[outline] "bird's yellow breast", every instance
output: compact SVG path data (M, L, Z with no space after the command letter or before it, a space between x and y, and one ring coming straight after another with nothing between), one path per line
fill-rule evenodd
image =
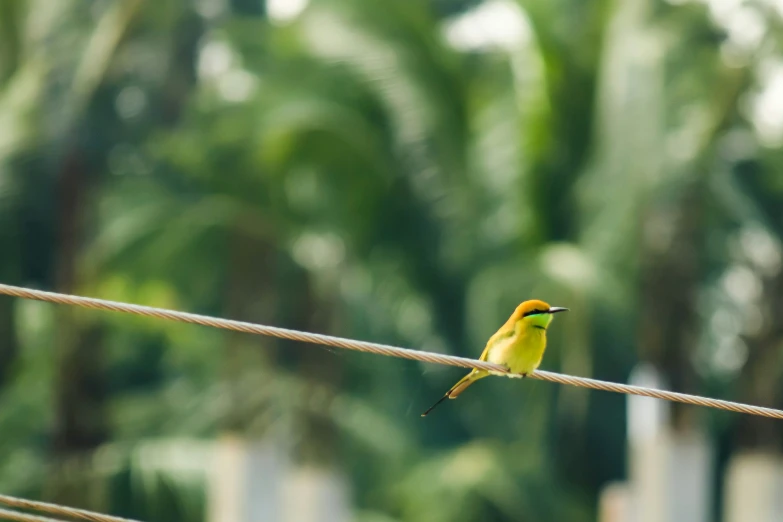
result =
M514 373L529 374L539 366L546 348L546 330L541 328L523 328L517 325L512 336L499 340L489 347L487 361L497 364L506 365Z

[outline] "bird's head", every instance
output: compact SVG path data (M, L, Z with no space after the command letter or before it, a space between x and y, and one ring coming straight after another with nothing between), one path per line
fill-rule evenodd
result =
M553 314L569 310L567 308L557 307L553 307L541 300L529 300L520 304L516 309L513 316L515 321L523 321L530 326L539 328L546 329L552 320Z

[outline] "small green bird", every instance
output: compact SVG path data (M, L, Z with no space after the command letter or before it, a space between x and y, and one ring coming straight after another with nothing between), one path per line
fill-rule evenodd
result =
M489 340L479 360L506 366L511 372L526 376L537 368L540 364L546 348L546 331L553 318L552 314L569 310L561 307L552 307L545 302L538 300L529 300L520 304L505 323ZM490 375L489 371L474 369L459 381L437 402L420 416L424 417L445 399L455 399L467 388L476 381Z

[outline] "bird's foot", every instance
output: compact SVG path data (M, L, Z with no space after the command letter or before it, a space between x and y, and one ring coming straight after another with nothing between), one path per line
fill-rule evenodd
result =
M516 378L520 379L528 377L530 374L530 372L523 373L519 373L512 371L507 365L503 365L507 368L507 373L505 374L507 377Z

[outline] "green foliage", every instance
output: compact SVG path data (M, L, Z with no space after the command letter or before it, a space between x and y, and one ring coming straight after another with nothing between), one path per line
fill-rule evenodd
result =
M783 127L751 108L771 84L779 57L780 15L763 24L758 42L737 37L701 3L539 1L485 2L314 0L293 20L280 21L259 2L57 2L43 10L41 0L6 0L0 7L0 269L2 280L52 288L63 265L61 201L70 158L78 157L84 178L74 265L76 291L105 298L206 313L474 357L518 302L534 296L573 310L555 319L543 368L624 382L637 360L652 360L689 391L780 405L779 329L771 319L783 312L780 238L783 228L780 146ZM75 313L83 347L89 327L100 324L104 333L94 351L105 360L105 415L111 436L87 455L86 475L108 485L102 502L123 514L149 520L200 520L204 517L207 442L226 431L289 443L294 461L325 463L349 476L358 521L593 520L599 487L621 477L625 466L623 399L540 383L486 379L423 421L418 414L460 375L460 371L111 314ZM60 416L58 325L49 306L17 301L0 309L0 392L0 491L35 495L47 484L54 428ZM508 43L491 30L477 40L454 29L484 8L501 5L520 32ZM723 438L733 427L717 420L709 429ZM763 3L742 8L766 14Z

